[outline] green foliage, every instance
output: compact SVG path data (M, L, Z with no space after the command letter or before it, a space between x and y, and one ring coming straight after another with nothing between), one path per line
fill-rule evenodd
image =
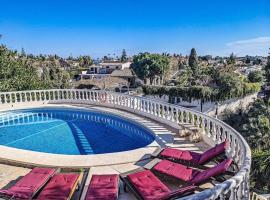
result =
M244 82L243 85L243 96L247 96L246 95L255 93L260 91L261 89L261 83L252 83Z
M232 74L226 73L222 73L224 74L219 74L218 78L216 80L217 84L219 87L219 97L222 101L223 100L235 97L241 97L243 94L243 88L242 83L238 76L236 76Z
M267 63L265 67L265 77L267 82L270 83L270 52L267 58Z
M270 192L270 181L269 183L270 176L270 150L269 152L270 144L270 109L268 105L261 99L257 99L254 103L250 104L250 106L245 110L241 108L235 113L228 113L223 116L223 120L241 133L244 137L252 149L252 161L251 180L251 184L252 188L261 192Z
M8 50L3 44L0 48L0 91L10 91L27 90L49 88L65 88L69 87L69 82L70 78L68 73L55 65L55 56L50 57L48 63L45 63L45 60L41 59L41 64L44 64L43 72L40 78L37 66L35 66L36 62L40 62L39 58L35 58L32 56L28 57L23 49L21 54L16 53L18 52Z
M265 193L269 193L270 189L270 181L269 183L270 177L270 151L264 151L262 152L253 152L252 155L252 161L251 180L251 187L255 188L255 190L259 190L259 192Z
M70 76L68 72L63 70L58 67L47 67L43 69L42 79L43 81L43 87L46 88L57 88L62 89L71 87L69 85Z
M236 62L236 56L232 53L231 52L230 56L227 61L227 64L232 65L234 65Z
M262 82L264 78L263 75L262 71L258 70L257 70L250 72L248 75L248 80L253 83L260 82Z
M90 56L81 56L78 58L80 67L88 67L92 65L93 63L93 61Z
M157 86L143 86L143 90L145 94L150 95L157 95L161 96L164 95L168 95L171 97L176 97L174 96L181 97L183 100L190 101L193 99L200 99L209 100L209 101L213 100L215 92L214 92L212 88L203 86L180 87L175 87Z
M183 72L182 72L177 81L177 85L180 86L187 87L193 84L192 79L191 81L192 73L192 69L191 71L190 67L187 66Z
M194 76L195 74L195 76L199 74L199 68L197 54L195 48L192 48L190 54L188 61L189 66L191 69Z
M167 56L163 55L146 53L141 53L139 54L134 56L133 58L133 62L131 66L134 71L137 75L138 77L143 79L146 78L150 78L150 82L152 83L154 77L157 76L164 76L168 70L169 68L169 60Z
M215 88L207 86L188 86L190 87L181 86L172 87L166 86L143 86L143 90L146 95L157 95L161 96L164 95L168 95L171 97L181 97L183 100L190 101L193 99L205 101L210 101L214 102L219 101L224 101L231 98L235 98L245 96L260 91L261 85L258 83L249 83L239 84L232 81L230 82L229 80L229 82L223 85L223 87L217 88ZM236 84L236 86L234 85L232 84Z
M124 48L122 51L121 59L120 57L121 62L127 61L128 58L127 57L126 51Z
M248 142L251 147L254 151L258 151L267 150L270 146L270 128L269 123L270 115L270 111L268 107L264 102L263 100L259 99L252 103L246 111L241 108L237 112L233 113L228 113L224 115L224 121L233 127L241 133L245 138Z

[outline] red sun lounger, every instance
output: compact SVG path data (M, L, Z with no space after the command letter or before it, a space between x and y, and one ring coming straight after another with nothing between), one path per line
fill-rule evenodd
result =
M110 174L106 175L93 175L90 182L85 199L86 200L115 200L118 198L119 188L119 176L115 174Z
M192 151L182 150L171 148L165 148L153 155L154 157L158 157L164 159L173 160L171 161L177 162L194 165L199 166L204 164L220 155L225 153L225 152L228 148L229 144L227 140L225 140L225 141L208 150L203 153L197 153Z
M39 195L38 194L37 200L70 200L78 184L80 178L80 174L68 173L61 173L52 177L52 178L49 182L44 188Z
M124 187L128 186L129 189L135 194L138 199L143 200L165 200L185 196L192 193L197 187L192 185L177 189L178 190L173 191L170 189L162 182L149 170L142 170L144 171L137 172L130 174L128 174L124 179L121 175L121 178L125 185Z
M195 170L197 169L190 168L181 164L172 162L168 160L162 160L155 165L152 169L160 174L166 175L180 180L186 182L190 184L198 185L206 182L211 178L224 174L229 168L231 165L233 160L231 159L227 159L213 167L203 171Z
M10 188L6 190L0 190L0 196L8 198L17 199L32 199L37 192L41 189L56 172L57 171L56 169L48 168L34 168L27 174L22 178L13 186Z

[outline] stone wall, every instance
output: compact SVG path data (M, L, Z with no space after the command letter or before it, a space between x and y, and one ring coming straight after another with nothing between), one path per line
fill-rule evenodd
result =
M239 99L234 99L230 101L224 103L218 106L218 115L222 114L225 111L234 112L241 107L246 108L250 103L254 102L257 98L257 93L251 95L249 95L243 98ZM216 112L216 109L214 108L212 109L211 109L206 112L205 113L211 116L215 116Z
M235 98L222 102L219 103L218 109L218 113L221 114L226 110L231 111L233 112L241 106L245 108L246 107L257 98L257 93L254 93L256 94L249 95L243 98ZM175 98L174 102L179 102L174 104L193 109L197 111L201 111L201 105L200 100L194 100L190 101L192 102L184 101L180 98L178 98L178 100ZM203 103L203 108L202 112L212 116L215 116L216 109L215 102L207 102ZM160 100L166 102L168 102L169 98L166 94L160 98L159 96L150 95L146 95L146 97Z

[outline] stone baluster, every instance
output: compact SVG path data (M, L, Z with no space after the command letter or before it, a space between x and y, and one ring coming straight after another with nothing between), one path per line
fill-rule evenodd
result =
M234 157L235 157L236 153L236 147L235 140L233 136L233 135L230 134L231 142L231 156Z
M38 92L34 91L34 97L35 101L37 101L37 97L36 93Z
M22 102L22 95L20 91L19 94L19 100L20 98L19 102Z
M15 103L17 103L16 93L12 93L12 101Z
M210 139L211 137L211 126L210 121L211 120L207 119L207 135Z
M90 101L94 101L93 96L93 92L90 92Z
M8 96L8 94L5 94L5 98L7 103L10 103Z
M27 97L25 92L23 92L24 99L23 102L26 102L27 101Z
M174 109L175 111L174 107L171 107L170 105L170 114L171 118L170 116L170 121L175 122L175 114Z
M180 115L180 109L176 108L176 123L179 124L180 122L179 117L180 117L179 113Z
M200 122L201 118L200 115L195 115L197 116L196 121L197 128L198 126L200 129L201 125L201 120Z
M83 99L85 100L89 100L88 93L87 89L86 91L85 89L83 92Z

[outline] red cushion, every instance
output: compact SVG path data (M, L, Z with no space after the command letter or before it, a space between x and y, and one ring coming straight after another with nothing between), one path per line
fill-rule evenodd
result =
M203 182L208 180L210 177L214 177L215 176L220 175L226 172L230 166L233 160L231 159L227 159L225 160L214 167L206 170L202 172L201 172L194 176L194 177L191 181L191 183L195 184L199 184Z
M225 151L228 147L229 144L226 139L225 141L208 150L201 155L199 162L199 164L202 164L211 159L225 152Z
M191 180L194 175L194 173L197 173L197 171L187 167L181 164L176 163L166 160L162 160L156 165L155 165L153 169L163 174L165 174L169 176L171 176L184 181L188 181Z
M138 172L127 176L132 185L134 186L140 195L145 200L154 200L166 198L170 197L170 193L171 193L170 189L165 185L149 170L143 170L145 171Z
M79 174L75 174L69 173L66 174L62 173L54 176L45 187L41 192L37 198L37 200L67 200L79 177Z
M56 171L55 169L45 168L34 168L26 175L21 179L13 186L7 190L0 190L0 194L3 194L10 197L13 196L17 198L26 199L28 199L32 197L34 193L36 193L47 181L55 172Z
M118 196L118 186L119 180L118 175L114 174L110 175L93 175L91 179L90 185L89 185L85 200L116 200Z
M171 158L179 160L190 161L188 162L198 163L200 158L201 154L195 152L189 151L183 151L178 149L170 148L166 148L159 154L164 157Z

